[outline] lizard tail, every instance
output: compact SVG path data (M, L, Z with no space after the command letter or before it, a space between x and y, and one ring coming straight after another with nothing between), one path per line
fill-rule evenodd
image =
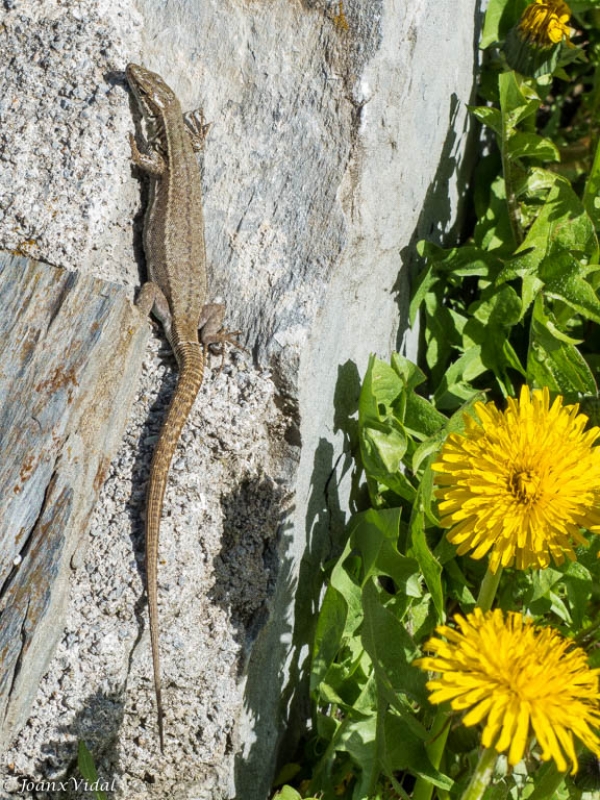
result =
M160 748L164 752L163 717L160 668L158 625L158 596L157 591L158 569L158 549L160 525L163 502L171 462L183 428L193 406L202 382L204 369L204 353L200 343L182 343L175 348L179 369L178 382L157 442L151 465L147 493L146 530L146 570L152 656L155 692L157 707Z

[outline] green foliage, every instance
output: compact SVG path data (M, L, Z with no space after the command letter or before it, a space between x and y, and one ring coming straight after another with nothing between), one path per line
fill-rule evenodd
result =
M596 227L599 217L595 195L589 185L599 186L597 160L580 197L568 179L542 165L556 160L560 152L553 142L527 127L542 104L536 86L512 71L498 77L499 108L485 106L472 108L474 115L494 132L499 147L498 173L484 169L482 181L476 188L477 221L471 241L460 247L444 250L428 242L419 243L418 252L427 263L417 279L410 308L411 322L421 310L425 313L424 353L436 408L452 411L482 388L491 388L497 397L514 396L523 380L532 386L546 386L573 401L582 395L597 396L595 353L583 347L590 322L600 322L600 302L597 295L599 246Z
M516 56L509 43L528 0L489 0L481 45L492 53L481 79L482 104L470 109L486 133L489 146L478 167L472 196L474 224L468 240L447 250L429 241L416 247L423 266L415 277L409 311L411 324L423 320L420 367L393 353L389 364L371 356L359 397L357 476L364 479L371 507L351 517L344 549L329 566L311 654L310 692L313 728L300 757L285 767L278 785L288 782L275 797L288 800L304 797L368 799L407 798L452 800L462 795L477 758L477 730L451 728L447 718L428 705L425 675L412 665L427 639L449 613L472 611L487 565L456 554L439 525L432 466L448 433L461 431L476 401L514 397L523 383L565 396L567 402L579 402L596 425L600 419L597 379L599 369L600 273L600 151L594 142L600 105L598 3L578 2L576 23L590 40L588 57L562 44L543 54L518 53L527 63L529 77L507 67ZM599 542L594 538L589 548L577 551L577 561L537 572L504 571L494 603L504 610L519 610L573 638L591 653L591 663L598 665L600 577ZM496 782L484 797L581 797L571 779L557 774L550 764L505 770L496 766Z
M105 792L96 787L100 783L94 760L84 741L80 740L78 743L78 768L81 775L88 785L90 790L94 792L96 800L107 800L107 796Z
M465 759L478 743L467 738L467 749L447 754L444 772L432 764L428 728L433 714L427 699L424 674L411 664L437 624L445 620L449 603L467 612L475 606L474 588L482 581L483 564L455 557L454 548L446 542L436 520L431 465L447 432L461 430L472 403L483 396L476 395L449 419L415 391L425 379L420 370L396 353L389 364L371 356L359 402L359 430L362 461L374 508L354 515L349 526L347 545L332 567L319 615L312 654L310 689L314 712L311 771L303 786L307 795L328 798L410 797L413 780L419 777L440 790L439 797L458 797L464 787L460 781ZM599 545L594 544L589 551L582 551L576 563L529 574L510 574L500 585L498 603L503 609L522 609L538 619L549 619L569 635L589 631L599 598L594 587L600 585Z

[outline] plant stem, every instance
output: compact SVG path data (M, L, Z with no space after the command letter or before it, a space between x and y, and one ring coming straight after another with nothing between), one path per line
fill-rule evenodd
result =
M477 606L485 612L490 610L493 603L502 572L502 567L499 567L496 573L492 573L488 567L480 588L479 595L477 601Z
M483 751L467 788L463 794L461 800L481 800L490 781L492 776L497 757L497 753L494 748L488 748Z
M507 127L506 120L503 115L501 150L501 160L505 189L507 208L510 226L517 248L521 245L524 239L524 234L521 222L520 211L514 185L512 164L508 154L508 140L510 133Z
M446 742L450 728L449 712L447 708L443 707L438 709L430 730L430 738L426 747L426 751L432 765L438 770L445 748ZM435 786L420 775L417 780L412 796L412 800L430 800Z

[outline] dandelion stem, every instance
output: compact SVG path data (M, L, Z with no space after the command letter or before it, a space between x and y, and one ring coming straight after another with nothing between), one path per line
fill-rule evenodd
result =
M496 593L502 572L502 567L498 568L495 574L490 571L489 566L481 585L477 602L477 606L485 612L491 609Z
M429 735L429 741L426 745L426 750L431 763L436 769L439 769L444 751L450 727L449 712L447 708L439 708L436 713ZM430 800L434 788L433 784L423 777L418 777L412 796L413 800Z
M515 189L514 185L513 170L512 164L508 154L507 135L504 131L501 152L502 168L505 186L507 208L510 226L517 247L521 245L524 239L524 234L520 219L520 211Z
M492 776L497 757L497 753L494 748L488 748L483 751L467 788L463 794L461 800L480 800L483 796Z

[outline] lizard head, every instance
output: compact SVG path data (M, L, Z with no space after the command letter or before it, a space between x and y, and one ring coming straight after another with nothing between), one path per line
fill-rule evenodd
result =
M176 95L159 75L139 65L129 63L126 68L126 74L128 82L136 98L144 110L152 116L158 116L161 112L165 112L171 107L179 105Z

